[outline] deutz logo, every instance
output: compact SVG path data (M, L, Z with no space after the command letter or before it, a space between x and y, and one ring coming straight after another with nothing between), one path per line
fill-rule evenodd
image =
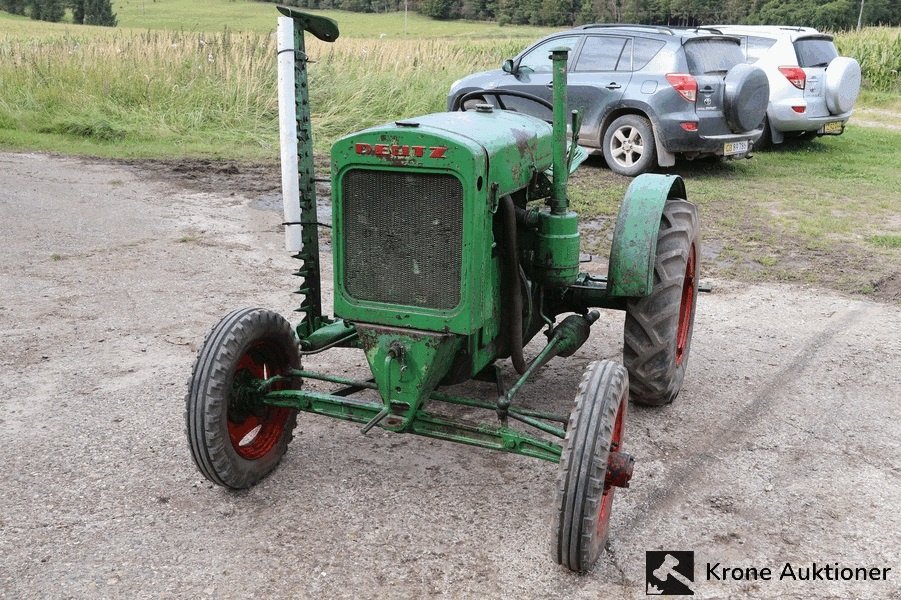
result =
M449 147L441 146L433 147L402 145L355 143L355 152L359 155L369 155L379 157L391 158L424 157L428 152L428 158L433 159L443 159Z

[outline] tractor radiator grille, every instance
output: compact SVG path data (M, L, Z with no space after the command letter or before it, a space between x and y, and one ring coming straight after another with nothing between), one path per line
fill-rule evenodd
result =
M459 303L462 258L463 190L460 181L452 175L393 172L355 169L347 172L343 179L344 287L354 299L436 309L451 309Z

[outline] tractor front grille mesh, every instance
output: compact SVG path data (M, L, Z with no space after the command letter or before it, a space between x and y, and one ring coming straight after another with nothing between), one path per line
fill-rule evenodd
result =
M355 299L435 309L451 309L459 303L462 253L463 193L461 182L451 175L353 169L343 177L344 285L347 292Z

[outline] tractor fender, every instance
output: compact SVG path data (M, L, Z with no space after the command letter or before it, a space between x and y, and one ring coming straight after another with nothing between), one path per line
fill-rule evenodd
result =
M687 199L685 186L681 176L675 175L643 174L634 179L625 193L615 225L608 269L608 292L610 296L623 297L642 297L651 293L656 259L656 247L660 221L666 201L671 198Z

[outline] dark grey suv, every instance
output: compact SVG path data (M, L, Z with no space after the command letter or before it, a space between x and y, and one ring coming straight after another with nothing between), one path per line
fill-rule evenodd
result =
M516 90L551 100L551 48L570 47L568 67L568 109L582 109L583 116L579 144L602 152L611 170L631 177L660 166L673 166L676 153L689 158L710 155L734 157L748 156L756 139L760 137L769 95L768 76L760 69L745 63L739 39L706 31L635 25L586 25L547 36L503 64L502 69L473 74L453 83L447 100L450 111L463 104L501 101L506 108L549 119L551 113L539 104L519 97L478 96L477 90Z

